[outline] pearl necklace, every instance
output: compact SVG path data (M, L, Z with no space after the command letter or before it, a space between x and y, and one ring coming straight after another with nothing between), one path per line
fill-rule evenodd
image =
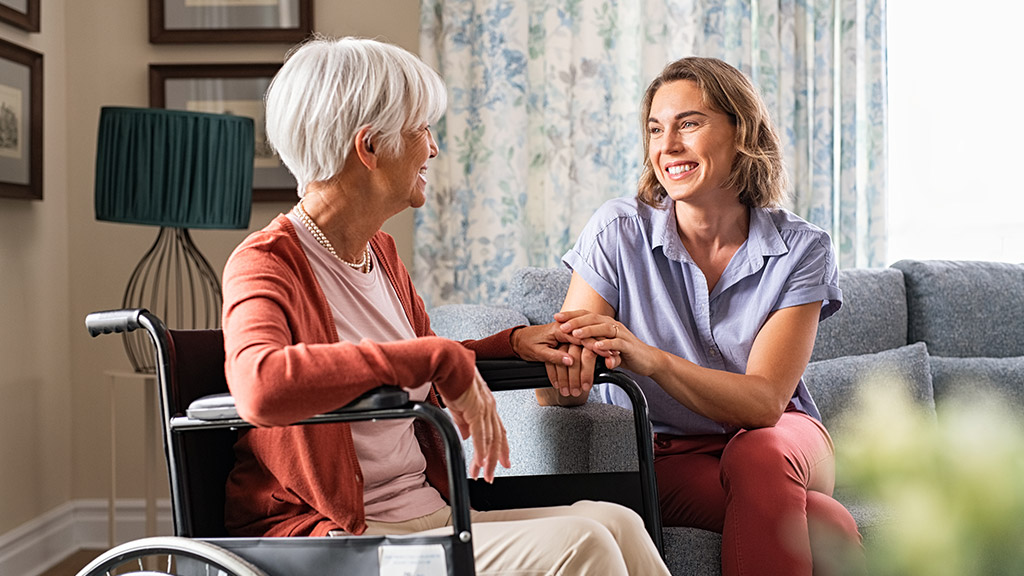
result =
M372 267L372 261L370 257L370 248L368 243L365 247L360 262L350 262L340 257L327 237L304 209L301 200L296 206L297 214L305 226L321 246L323 246L329 253L340 261L352 268L364 273L369 273Z

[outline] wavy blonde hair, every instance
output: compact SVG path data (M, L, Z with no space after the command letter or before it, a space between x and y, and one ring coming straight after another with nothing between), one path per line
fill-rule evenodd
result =
M649 157L650 132L648 125L654 95L664 84L684 80L694 81L700 90L704 104L730 118L736 129L736 154L730 174L722 186L737 189L739 202L751 207L778 207L787 195L788 180L782 158L780 141L768 111L760 95L743 73L723 61L711 58L687 57L671 63L651 82L642 101L640 117L644 151L644 164L638 187L637 198L647 204L657 207L668 196L658 179Z

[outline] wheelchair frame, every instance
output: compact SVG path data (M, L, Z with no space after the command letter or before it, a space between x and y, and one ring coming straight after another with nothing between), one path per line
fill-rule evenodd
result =
M460 437L446 412L429 403L409 401L407 392L395 386L382 386L368 392L345 407L295 423L301 425L380 419L415 418L434 426L443 442L447 461L453 534L442 536L350 536L319 538L258 538L212 537L192 533L194 504L188 501L185 483L190 482L183 453L186 433L203 430L241 430L253 426L238 417L228 393L194 400L185 414L175 413L172 396L175 392L173 333L201 331L169 331L158 317L144 309L98 311L85 318L90 335L130 332L140 328L148 332L156 351L156 370L165 454L167 458L175 533L178 537L195 538L205 544L190 546L180 538L145 539L115 547L85 568L78 576L105 573L98 570L114 556L141 556L146 550L144 543L181 550L185 556L214 546L246 565L273 570L272 574L302 574L309 565L343 565L359 574L377 572L381 546L440 545L445 552L447 573L452 576L474 575L470 498L501 501L500 492L513 493L513 503L491 507L514 507L521 504L519 500L547 477L498 477L494 486L468 481ZM616 384L628 393L633 403L639 462L640 512L658 549L663 550L656 484L653 473L653 446L645 398L637 385L621 372L600 370L595 382ZM543 365L516 360L479 361L482 376L494 390L528 389L549 385Z

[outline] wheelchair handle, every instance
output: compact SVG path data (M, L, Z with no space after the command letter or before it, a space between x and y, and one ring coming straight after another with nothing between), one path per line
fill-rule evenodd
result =
M94 312L87 315L85 322L91 336L95 337L103 334L131 332L143 326L139 319L145 314L149 315L148 310L140 308L136 309L123 309Z

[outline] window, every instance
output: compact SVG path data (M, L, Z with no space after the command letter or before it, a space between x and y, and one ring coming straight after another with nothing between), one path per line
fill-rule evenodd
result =
M1024 81L1021 71L1024 60L1024 5L1003 0L975 0L967 5L949 0L896 0L888 3L889 177L889 263L905 258L979 260L1024 262Z

